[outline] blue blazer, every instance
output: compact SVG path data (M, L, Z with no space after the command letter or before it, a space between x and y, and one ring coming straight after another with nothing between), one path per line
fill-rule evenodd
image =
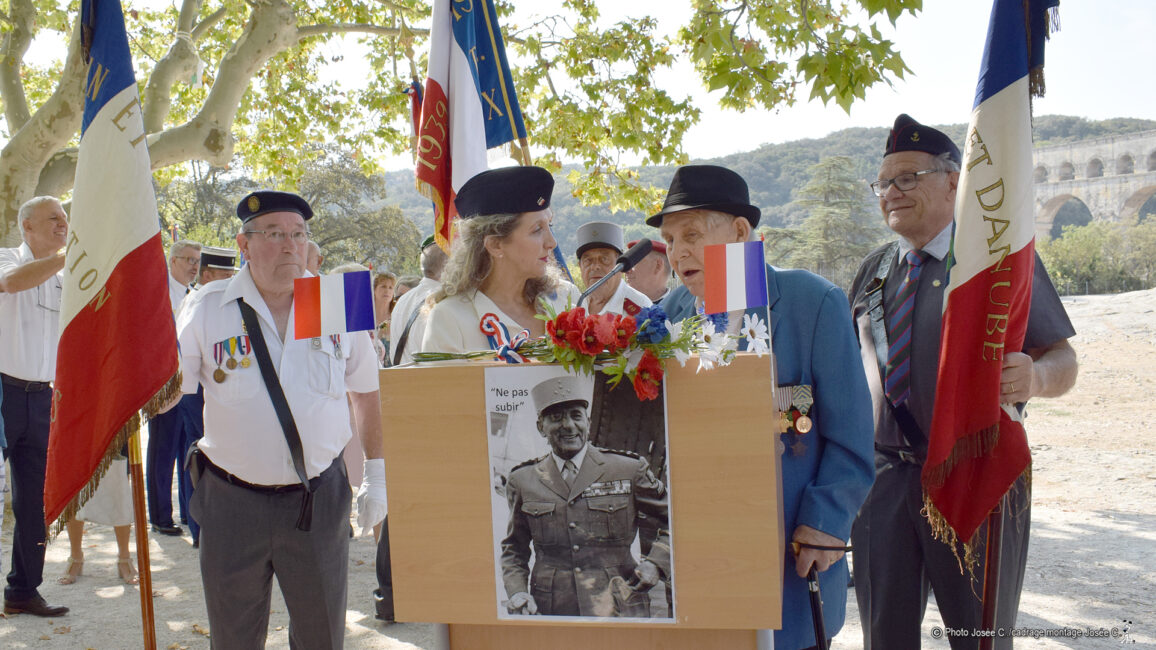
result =
M768 264L766 269L773 349L777 365L777 381L780 386L811 384L815 402L809 414L815 427L801 438L806 448L798 457L787 450L782 456L782 488L786 542L790 542L797 525L806 525L846 541L850 537L851 525L874 479L873 419L871 401L847 298L837 286L807 271L775 269ZM796 575L794 557L788 545L784 566L782 628L774 633L775 650L795 650L816 645L806 581ZM827 634L832 638L844 624L848 586L848 566L845 558L819 575ZM694 298L685 287L678 287L662 303L672 323L695 314ZM759 308L747 310L748 314L766 313Z

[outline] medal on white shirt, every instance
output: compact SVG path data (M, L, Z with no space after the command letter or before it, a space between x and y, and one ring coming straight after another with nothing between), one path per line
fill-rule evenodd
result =
M226 367L230 370L236 370L238 363L234 356L236 352L238 341L238 337L233 337L226 340L224 344L229 357L225 362Z
M216 362L217 366L212 375L214 380L218 383L223 383L226 379L227 376L225 371L220 367L224 357L224 347L222 342L218 342L214 344L214 359Z
M332 343L335 357L341 358L342 355L341 350L341 338L339 334L334 334L329 336Z
M251 363L249 356L252 350L250 341L248 335L243 335L238 337L239 345L239 351L242 356L240 362L241 368L246 368L250 367Z

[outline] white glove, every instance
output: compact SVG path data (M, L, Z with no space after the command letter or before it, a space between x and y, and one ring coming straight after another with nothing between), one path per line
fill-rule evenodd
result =
M363 481L356 495L357 514L357 524L362 528L361 535L365 533L384 520L388 509L384 459L365 459L364 464Z

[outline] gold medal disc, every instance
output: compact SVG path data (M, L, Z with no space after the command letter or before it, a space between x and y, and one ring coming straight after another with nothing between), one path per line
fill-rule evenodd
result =
M812 420L807 415L800 415L795 422L795 428L798 433L805 434L811 430L813 426Z
M226 367L230 370L236 369L238 363L235 359L230 357L225 363Z
M213 379L218 383L222 383L225 381L227 376L224 370L217 368L213 373Z
M240 364L242 368L246 368L250 367L251 363L250 359L248 357L244 357L240 362Z

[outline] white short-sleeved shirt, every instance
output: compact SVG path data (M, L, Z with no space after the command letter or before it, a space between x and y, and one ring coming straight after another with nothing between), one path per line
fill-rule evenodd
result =
M247 265L229 281L212 282L189 295L177 321L183 377L182 392L195 394L198 383L204 386L204 436L198 444L213 463L243 480L259 485L287 485L299 482L285 438L250 345L249 362L228 370L224 353L219 366L215 354L216 344L245 334L237 300L239 296L254 309L302 441L307 474L311 479L321 474L342 451L352 434L346 392L368 393L378 390L378 365L369 332L342 333L337 341L329 336L311 339L294 340L294 318L291 311L285 342L280 339L273 317L256 287ZM222 383L213 378L218 367L227 375ZM242 357L240 350L234 354L239 363Z
M55 376L59 331L60 309L63 272L61 271L36 287L15 293L0 293L0 372L27 381L52 381ZM35 259L26 243L17 248L0 248L0 275Z
M488 313L494 313L507 327L511 337L516 336L523 328L517 321L502 312L488 296L478 289L465 294L450 296L437 303L430 312L421 348L422 352L441 352L456 353L491 349L488 340L479 327L482 317ZM546 300L557 313L563 311L576 303L580 293L575 286L564 281L554 295Z
M190 293L190 287L182 284L172 276L171 271L168 275L169 295L174 317L179 313L181 304L188 293Z
M406 324L414 311L418 309L419 313L411 328L406 343L406 347L400 358L400 363L408 363L413 361L412 352L420 350L425 332L425 324L428 314L422 315L420 312L427 298L435 292L442 284L438 281L424 276L419 284L399 298L391 314L391 328L389 357L391 364L395 357L400 340Z
M652 306L652 301L644 294L630 286L622 279L620 279L618 286L614 293L610 299L599 313L613 313L619 315L623 315L629 312L624 308L626 300L629 300L636 305L639 309ZM632 311L637 314L637 309Z

